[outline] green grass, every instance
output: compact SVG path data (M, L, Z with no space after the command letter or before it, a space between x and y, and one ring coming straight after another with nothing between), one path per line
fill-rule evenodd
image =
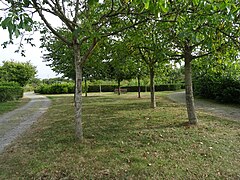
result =
M154 110L149 108L149 95L145 94L141 99L136 98L136 94L128 93L120 96L102 93L103 94L91 94L91 96L84 98L83 119L84 133L84 139L83 143L78 143L74 137L74 108L73 97L67 96L50 96L53 102L48 112L23 136L7 149L4 153L0 155L0 179L102 179L240 179L240 123L217 118L202 112L198 113L200 121L199 125L195 127L184 125L187 121L186 110L184 106L176 104L168 100L162 93L158 93L157 100L157 108Z
M25 98L23 98L21 99L12 101L4 102L0 102L0 115L1 115L8 112L13 110L19 107L25 105L28 101L29 103L29 99Z

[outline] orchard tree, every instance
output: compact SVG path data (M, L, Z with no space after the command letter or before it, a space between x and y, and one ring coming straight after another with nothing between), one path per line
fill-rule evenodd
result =
M240 48L239 36L240 30L240 8L239 10L240 2L235 0L227 0L219 1L215 0L209 1L199 1L201 0L185 1L180 0L172 1L158 1L142 0L140 1L136 0L132 2L138 5L144 5L145 9L147 9L158 17L163 21L165 20L164 14L169 14L168 19L170 18L174 23L169 23L169 26L163 27L165 31L162 29L161 33L165 42L167 41L172 44L169 50L173 52L167 55L173 60L179 60L184 59L185 65L185 78L186 102L189 124L197 124L198 120L195 111L192 83L191 68L191 64L193 60L212 54L213 55L218 53L225 49L232 47Z
M103 44L103 48L101 48L101 52L99 52L100 56L104 59L104 63L107 67L107 77L110 79L114 79L117 81L118 87L118 95L120 95L120 85L121 81L126 80L132 79L132 78L136 77L138 69L137 65L134 61L130 51L128 46L127 48L125 43L118 37L111 37Z
M7 61L3 61L3 64L1 68L0 66L0 79L3 81L11 82L12 81L19 83L22 87L24 86L35 77L37 70L36 72L36 67L34 66L29 62L23 62Z
M161 21L159 22L153 19L151 21L140 26L139 25L137 30L135 27L135 30L139 33L135 33L135 31L129 31L129 36L127 36L128 40L127 40L133 49L134 52L138 54L139 58L147 67L149 71L150 82L151 106L153 108L157 107L156 106L155 89L155 76L156 68L163 68L165 63L167 62L166 55L165 55L168 51L168 42L165 42L161 35L160 30L161 32L161 28L165 24Z
M6 13L6 17L0 19L2 28L7 28L10 34L10 38L14 35L18 37L22 30L30 31L32 30L33 22L31 18L32 14L36 12L40 17L45 27L54 35L63 42L70 48L73 49L75 70L75 110L76 136L78 140L83 140L82 119L82 70L85 63L89 58L97 45L101 39L111 35L113 35L146 21L146 20L135 22L133 24L129 23L118 23L121 21L128 21L126 14L129 16L135 16L136 14L131 12L137 9L130 7L130 3L119 1L101 1L101 2L93 0L61 0L57 1L51 0L27 0L21 1L13 0L9 0L3 3L9 6L4 10ZM48 18L47 14L50 14L61 21L65 30L69 32L67 35L63 34L56 29ZM83 46L84 44L87 44L84 49Z
M198 120L195 112L193 92L192 83L192 73L191 64L193 60L197 59L202 58L209 55L216 55L220 53L229 47L234 46L239 47L239 9L237 8L238 4L233 1L210 2L196 1L191 2L181 2L174 4L175 8L182 10L177 19L176 18L177 22L170 28L169 41L171 41L173 46L172 48L176 51L175 58L183 58L185 63L185 77L186 99L187 109L189 121L190 124L197 124Z

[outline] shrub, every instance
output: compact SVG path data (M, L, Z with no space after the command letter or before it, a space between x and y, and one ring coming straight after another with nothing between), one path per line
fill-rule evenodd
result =
M155 91L169 91L180 90L182 86L182 84L164 84L162 85L155 85ZM138 92L138 86L126 86L124 87L120 87L122 88L126 88L128 92ZM140 86L141 90L141 92L144 92L145 90L145 86ZM147 90L150 91L150 89L151 88L147 87Z
M194 81L194 94L202 97L216 100L221 102L232 103L239 103L240 105L240 81L231 78L225 77L212 77L204 76L206 77L202 77L199 79Z
M115 89L118 87L116 85L101 85L101 92L114 92L114 88ZM88 88L88 92L100 92L100 85L89 85Z
M18 99L23 97L23 89L18 83L12 82L2 82L4 83L0 83L0 102L2 102L14 100Z
M74 84L72 83L56 83L54 84L49 84L51 85L45 84L43 84L39 86L37 88L36 87L34 91L35 93L46 94L59 94L74 93Z

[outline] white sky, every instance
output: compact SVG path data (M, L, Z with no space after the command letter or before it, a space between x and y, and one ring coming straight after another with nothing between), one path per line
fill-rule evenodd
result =
M8 45L7 48L3 49L2 45L0 48L0 64L1 66L3 61L12 60L21 62L25 62L30 61L32 65L36 66L37 70L37 74L36 77L42 79L48 78L61 77L61 75L57 75L56 73L52 71L50 67L46 65L48 63L43 62L42 53L41 54L42 49L38 47L41 45L40 40L39 40L41 36L39 32L35 32L31 37L34 39L33 42L36 45L33 47L28 44L24 44L24 50L26 50L25 55L25 57L21 56L21 54L19 53L15 53L15 50L17 50L20 39L14 39L14 44L12 45ZM9 35L7 30L3 30L0 26L0 45L4 42L9 40ZM47 14L47 18L54 27L60 26L62 24L57 19ZM39 16L35 16L34 19L36 20L40 20ZM0 16L4 16L4 12L0 12ZM3 7L3 4L0 4L0 7Z
M57 77L56 73L51 70L49 66L46 66L47 63L43 62L43 59L40 57L44 54L41 53L42 48L39 48L40 44L39 37L40 37L40 33L36 32L32 36L33 40L34 39L33 43L37 46L33 47L31 45L27 44L24 45L24 49L26 50L25 57L21 56L21 54L19 53L15 53L15 50L19 49L17 43L19 43L21 39L15 39L14 41L15 45L8 45L7 48L3 49L3 47L0 47L0 65L2 65L2 61L12 60L21 62L25 62L30 61L32 65L36 66L37 68L37 73L36 77L41 79ZM0 29L0 44L10 39L9 38L8 31L6 30Z

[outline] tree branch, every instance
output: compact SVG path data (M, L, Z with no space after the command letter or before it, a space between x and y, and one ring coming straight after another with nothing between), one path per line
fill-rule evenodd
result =
M40 6L39 8L39 5L36 0L31 1L33 2L33 7L35 8L42 20L48 28L54 35L60 39L69 46L71 46L71 42L69 41L64 37L57 32L51 25L47 20L43 14L41 8Z

